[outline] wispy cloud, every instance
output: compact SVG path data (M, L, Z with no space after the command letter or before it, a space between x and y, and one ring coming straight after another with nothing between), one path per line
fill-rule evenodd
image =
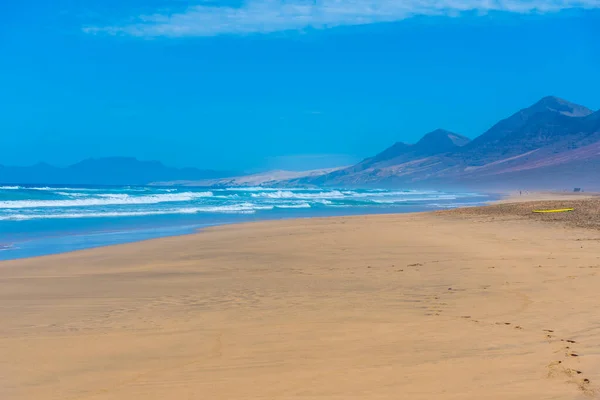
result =
M136 16L132 22L119 25L85 27L84 32L147 37L178 37L211 36L226 34L240 34L265 33L312 28L320 29L333 27L398 21L419 15L426 16L456 16L466 12L484 13L498 11L523 14L528 13L547 13L576 8L588 9L600 8L600 0L311 0L248 0L239 7L221 6L208 3L191 7L182 12L170 14L160 13L148 15Z

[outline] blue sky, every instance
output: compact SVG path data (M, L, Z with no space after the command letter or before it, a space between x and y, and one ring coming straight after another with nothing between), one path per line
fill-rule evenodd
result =
M170 165L254 171L272 168L317 168L349 163L375 153L397 141L414 142L425 133L440 127L474 137L499 120L547 95L556 95L598 110L600 104L600 0L464 0L424 1L408 0L243 1L117 0L61 1L32 0L3 2L0 12L0 164L26 165L41 161L64 165L89 157L126 156L160 160Z

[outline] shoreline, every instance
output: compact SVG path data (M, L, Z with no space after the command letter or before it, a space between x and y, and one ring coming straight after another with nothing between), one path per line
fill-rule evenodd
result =
M399 392L413 399L485 398L490 399L584 399L600 394L600 328L588 311L595 309L600 281L600 243L598 230L576 227L576 214L558 216L561 220L529 215L529 204L513 204L420 213L296 219L217 226L193 234L0 263L0 320L0 392L4 397L31 400L86 399L240 398L251 399L278 398L396 398ZM584 213L599 201L578 200Z
M280 211L276 213L244 215L217 215L209 217L208 221L198 220L179 221L179 223L167 223L163 221L154 227L147 221L128 221L124 219L117 222L121 228L114 230L105 229L101 230L63 232L57 231L27 238L8 241L0 245L9 245L0 249L0 263L6 261L44 256L129 243L137 243L149 240L193 234L199 232L205 227L221 225L250 223L260 221L271 221L309 218L340 217L354 215L398 214L433 211L437 209L447 209L443 205L423 204L412 204L405 206L392 206L376 205L369 207L356 207L324 209L305 209L290 211ZM494 200L500 196L496 194L481 193L480 195ZM98 240L102 236L107 238L122 236L121 240ZM200 228L189 231L189 227L194 225ZM166 231L180 231L177 233L166 233Z
M200 233L206 229L214 226L231 225L240 225L258 223L265 221L281 221L298 219L341 218L349 216L386 215L397 215L420 213L431 213L453 209L486 207L492 205L540 201L588 199L598 197L597 193L542 192L528 192L520 196L516 190L511 192L482 192L482 196L497 197L488 201L483 205L433 209L428 209L416 211L398 212L389 210L382 212L368 212L362 213L357 208L358 212L349 214L299 217L300 216L267 218L254 221L227 221L219 223L210 223L200 227L192 228L188 225L164 226L158 228L164 230L178 230L182 233L151 235L147 238L137 238L125 239L111 243L92 245L74 249L52 252L37 252L40 254L26 255L0 259L0 267L3 262L17 260L30 259L101 248L108 248L115 246L139 243L173 237L192 235ZM32 242L73 237L93 237L104 234L115 235L125 232L129 234L143 232L155 232L156 228L147 228L143 229L135 229L124 231L101 231L83 232L67 236L49 236L24 240L12 243L0 248L0 254L20 249L20 247L12 247L16 244L27 244Z
M212 227L231 225L241 225L272 221L332 218L341 218L355 216L384 215L399 215L423 213L433 213L466 208L475 208L488 207L493 205L545 201L560 201L585 200L597 198L600 194L596 193L577 193L549 191L545 192L527 192L521 195L516 191L510 192L482 192L482 196L496 197L498 198L487 201L485 205L473 206L402 212L388 211L384 212L360 213L342 215L297 217L299 216L260 219L256 221L230 221L208 224L204 226L192 228L188 225L176 226L164 226L159 229L186 231L181 233L171 234L163 234L146 238L125 240L112 243L94 245L68 250L0 259L0 266L5 262L17 260L32 259L95 249L108 248L116 246L140 243L168 238L199 234ZM155 232L154 228L145 228L126 231L115 231L85 232L63 237L90 237L104 234L115 235L122 233ZM41 239L34 238L9 244L0 248L0 255L5 251L15 251L13 245L34 242ZM45 237L41 240L51 239L54 237ZM58 239L63 238L57 235Z
M0 258L0 267L3 262L18 260L39 258L44 257L49 257L62 254L66 254L94 249L109 248L113 246L125 245L138 243L165 238L192 235L200 232L204 229L216 225L214 224L207 224L204 226L185 226L161 227L162 234L156 234L156 229L149 229L151 228L124 231L122 230L117 231L83 232L62 236L58 235L54 236L46 236L42 238L36 238L10 243L3 248L0 246L0 251L16 251L21 249L24 243L26 245L40 241L51 242L45 246L51 246L53 242L69 241L75 238L93 238L99 236L114 236L135 234L135 237L130 237L111 243L88 245L80 248L50 252L42 254L20 256L4 259ZM165 233L164 230L175 231L180 231L177 233ZM140 238L140 236L149 236L145 238ZM226 222L221 225L227 225Z

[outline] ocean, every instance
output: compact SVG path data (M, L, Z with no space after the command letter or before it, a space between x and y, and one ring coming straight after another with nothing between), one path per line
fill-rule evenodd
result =
M481 193L404 190L306 189L282 189L257 187L241 188L137 187L73 186L24 186L0 186L0 260L38 256L167 236L190 233L207 226L260 220L383 213L413 212L455 207L480 205L490 200L490 196Z

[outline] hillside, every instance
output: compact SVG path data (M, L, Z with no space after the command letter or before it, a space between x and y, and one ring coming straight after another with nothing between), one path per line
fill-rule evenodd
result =
M434 156L442 155L450 152L457 151L463 146L469 143L469 139L461 135L440 129L427 134L415 144L397 143L373 157L368 158L353 166L340 169L328 174L296 180L291 182L292 185L300 184L329 185L356 185L384 183L398 172L394 167L398 165L409 165L417 160L423 160L425 163Z
M424 186L442 185L483 187L500 186L512 187L516 185L526 187L552 188L576 186L600 187L600 111L595 112L583 106L550 96L500 121L472 141L462 136L440 129L427 134L416 144L397 143L380 153L353 166L315 178L305 178L285 183L293 185L370 186L394 186L401 185Z

